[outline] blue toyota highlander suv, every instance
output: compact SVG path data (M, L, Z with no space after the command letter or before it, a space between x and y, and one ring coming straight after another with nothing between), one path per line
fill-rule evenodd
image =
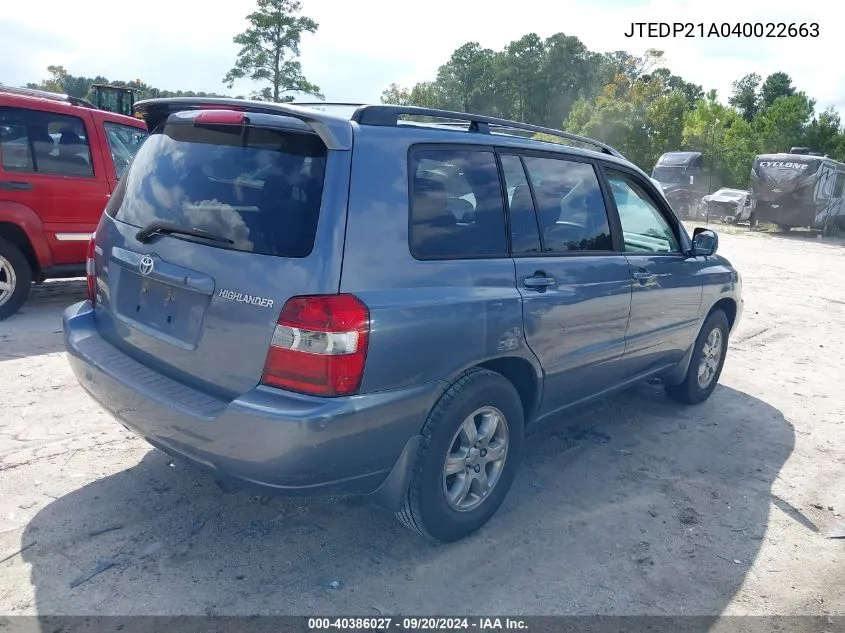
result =
M64 333L70 364L83 387L116 418L155 447L229 479L286 494L365 494L395 513L406 526L434 539L453 542L484 525L496 511L514 480L526 428L565 417L563 411L648 378L660 377L670 398L693 405L711 396L725 361L728 339L742 312L741 276L716 252L718 237L698 228L692 240L650 178L607 145L566 133L488 117L399 106L334 107L200 99L157 99L137 104L151 132L112 196L88 249L88 299L65 310ZM536 132L557 136L562 143L533 140Z

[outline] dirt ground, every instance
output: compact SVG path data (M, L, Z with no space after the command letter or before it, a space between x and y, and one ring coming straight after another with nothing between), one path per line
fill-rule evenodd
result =
M170 462L103 413L76 383L64 356L60 331L63 307L84 297L84 281L53 282L36 288L24 310L0 326L0 614L431 614L845 614L845 541L826 538L845 516L845 335L845 242L799 235L750 233L744 228L720 227L721 250L743 274L746 305L743 321L733 336L721 384L707 403L688 409L667 400L659 386L646 384L579 413L529 439L520 473L500 513L476 536L454 545L434 545L411 535L386 512L350 499L270 500L220 489L210 477Z

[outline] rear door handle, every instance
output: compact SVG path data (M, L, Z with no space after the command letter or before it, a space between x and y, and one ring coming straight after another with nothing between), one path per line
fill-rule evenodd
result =
M633 279L639 281L646 281L654 277L654 274L648 271L642 270L640 271L635 271L631 274Z
M31 183L23 181L0 181L0 189L11 190L30 190L34 187Z
M547 276L543 271L537 271L531 276L523 277L523 284L526 288L539 290L542 291L556 283L555 277Z

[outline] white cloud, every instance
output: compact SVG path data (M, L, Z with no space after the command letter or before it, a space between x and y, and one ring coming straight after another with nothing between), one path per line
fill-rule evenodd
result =
M321 23L317 35L304 37L302 63L307 78L321 86L328 99L373 101L391 81L407 84L432 78L456 47L473 40L495 50L531 31L545 37L560 32L579 37L591 50L641 52L652 47L666 51L666 65L685 79L718 90L721 98L726 98L733 80L753 71L765 75L781 70L790 74L796 86L818 100L820 109L830 104L845 107L845 70L837 62L835 14L827 3L797 3L792 0L741 1L655 0L637 2L630 0L522 0L515 6L512 2L435 0L399 6L394 0L303 0L304 13ZM182 0L149 0L130 17L118 18L111 0L89 0L84 8L58 0L39 0L34 3L7 3L0 27L0 82L19 83L43 77L47 63L63 63L72 73L127 78L137 77L162 88L224 91L220 80L234 60L237 49L230 38L245 27L244 17L255 7L251 0L238 0L202 5ZM632 22L668 22L717 23L819 23L818 38L625 38ZM249 86L235 86L243 93Z

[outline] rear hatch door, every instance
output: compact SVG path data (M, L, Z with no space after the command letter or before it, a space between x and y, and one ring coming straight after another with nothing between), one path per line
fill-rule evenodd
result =
M170 113L139 149L111 199L96 236L97 326L103 337L131 357L172 378L219 397L235 397L253 388L259 382L277 318L286 300L295 295L334 293L338 290L348 187L350 150L329 148L307 123L292 117L218 110Z

